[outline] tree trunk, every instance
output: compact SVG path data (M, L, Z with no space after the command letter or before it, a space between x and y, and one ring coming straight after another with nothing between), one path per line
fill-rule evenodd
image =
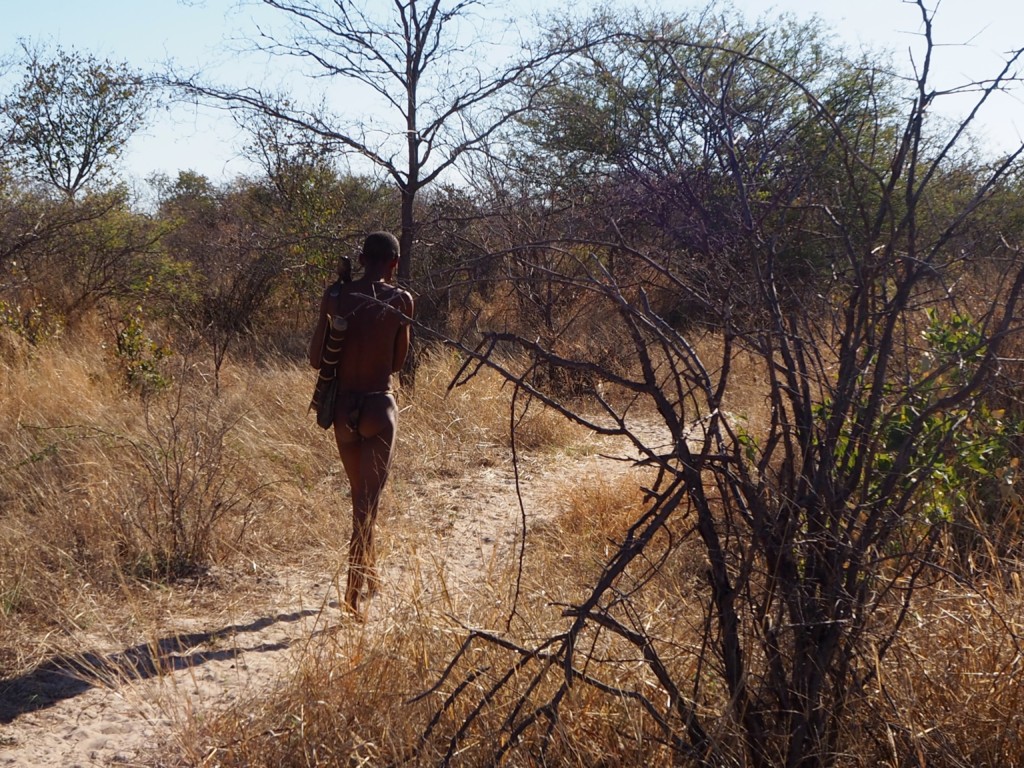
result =
M405 288L410 288L412 253L415 231L414 211L415 191L403 187L401 195L401 229L399 238L400 248L400 256L398 268L398 283Z

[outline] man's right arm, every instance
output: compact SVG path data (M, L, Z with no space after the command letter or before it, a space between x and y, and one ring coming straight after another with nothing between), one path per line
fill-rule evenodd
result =
M395 341L392 364L392 372L398 372L402 367L407 357L411 341L411 320L414 310L414 303L410 294L402 290L399 295L398 308L404 316L400 321Z

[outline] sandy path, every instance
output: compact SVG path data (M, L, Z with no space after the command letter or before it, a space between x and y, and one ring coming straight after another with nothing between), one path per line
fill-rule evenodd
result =
M269 596L275 610L248 614L226 623L222 614L207 622L197 618L183 621L151 641L118 650L94 650L103 647L101 638L83 638L79 654L55 659L2 686L0 697L0 766L85 766L140 765L133 755L156 744L169 732L174 720L206 707L221 706L270 682L292 661L294 641L313 631L326 586L317 584L309 575L297 570L278 573Z
M281 568L267 581L261 606L240 606L215 618L168 621L166 630L142 644L112 649L100 638L81 637L75 657L56 658L13 680L0 683L0 765L30 768L154 765L143 756L174 730L176 721L252 696L295 669L306 639L329 623L343 620L335 608L336 586L317 569L300 567ZM500 551L515 545L521 531L522 514L512 464L480 468L453 480L425 483L415 493L434 496L432 506L447 509L448 522L431 555L441 562L457 589L460 579L468 584ZM524 460L520 466L520 491L529 521L538 521L558 512L551 490L573 477L583 480L593 476L628 471L628 464L594 455ZM383 576L392 589L403 583L403 564L391 563ZM373 632L373 613L365 630Z

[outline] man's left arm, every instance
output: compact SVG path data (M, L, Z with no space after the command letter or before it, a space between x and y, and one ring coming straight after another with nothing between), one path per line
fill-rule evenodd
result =
M411 341L411 320L414 310L414 303L410 294L403 290L399 295L398 308L402 315L395 342L392 365L392 372L398 372L404 364L408 353Z

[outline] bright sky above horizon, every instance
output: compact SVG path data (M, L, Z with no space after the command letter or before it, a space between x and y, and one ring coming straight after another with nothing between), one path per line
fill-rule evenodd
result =
M244 59L230 52L227 40L253 34L252 10L237 13L238 0L80 0L0 0L0 61L18 53L20 41L82 50L103 58L128 62L137 69L152 70L171 58L187 69L215 65L221 80L239 85L256 84L279 77L285 61ZM134 139L124 160L128 177L140 181L157 172L173 176L180 170L194 170L216 181L231 179L250 168L239 152L244 136L230 118L213 112L174 108L155 111L151 125ZM1024 46L1024 4L1019 0L941 0L935 25L937 85L990 76L999 70L1003 52ZM866 46L891 50L901 69L909 72L910 50L920 51L920 15L914 4L898 0L733 0L732 4L749 19L787 11L802 20L817 14L842 42L854 48ZM984 123L986 139L1001 150L1014 148L1024 141L1024 87L1014 96L1006 95L993 104ZM510 4L523 14L555 10L563 1L515 0ZM670 12L703 7L703 0L654 0L653 5ZM954 116L967 102L948 99L945 110ZM577 11L595 2L573 3ZM931 9L938 0L928 0Z

